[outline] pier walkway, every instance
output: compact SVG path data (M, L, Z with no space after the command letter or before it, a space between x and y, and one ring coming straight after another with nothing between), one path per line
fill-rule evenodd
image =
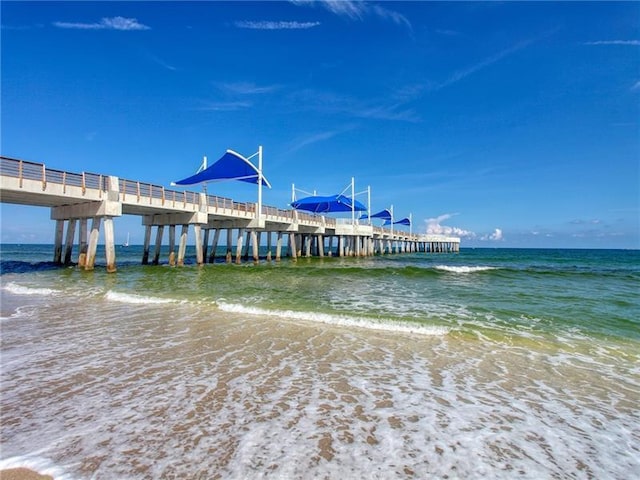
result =
M266 235L267 261L272 259L272 242L275 234L275 260L279 261L283 254L283 237L287 242L285 255L295 259L300 256L366 256L378 254L418 252L446 253L459 251L460 238L437 235L415 234L373 226L358 220L340 219L265 206L259 212L255 203L240 203L229 199L198 192L170 190L162 186L95 173L75 173L47 168L44 164L4 157L0 157L0 202L51 208L51 219L55 221L54 261L61 264L71 264L74 244L78 246L77 263L82 268L93 270L100 231L103 224L107 271L116 270L114 218L124 215L139 215L146 229L142 263L158 263L165 227L169 230L169 263L181 265L184 261L188 231L192 226L195 234L196 263L201 264L214 261L221 232L226 231L226 262L233 261L233 244L235 231L235 262L241 262L244 236L245 253L252 245L252 259L257 263L261 235ZM152 228L156 229L154 256L149 260ZM176 229L180 226L177 259L175 252ZM92 227L87 229L89 219ZM78 226L77 245L75 237Z

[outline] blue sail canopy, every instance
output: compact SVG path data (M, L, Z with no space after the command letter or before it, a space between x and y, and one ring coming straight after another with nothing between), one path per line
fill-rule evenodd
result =
M403 219L393 222L394 225L401 225L410 226L411 224L411 222L409 218L403 218ZM383 225L391 225L391 220L389 219L387 219L384 223Z
M207 168L191 176L175 182L174 184L183 186L215 181L236 180L254 184L258 184L258 179L260 176L258 169L247 159L241 155L231 150L227 150L225 154L217 161ZM272 188L270 184L264 176L262 176L262 185Z
M353 200L349 197L339 194L338 195L324 196L310 196L292 202L291 205L294 209L307 211L315 213L348 212L352 211L367 211L366 207L361 203L356 200L352 201Z
M374 214L370 216L370 218L378 218L390 221L392 217L391 213L389 209L385 209L381 211ZM369 218L366 214L365 214L361 216L361 219L365 219Z

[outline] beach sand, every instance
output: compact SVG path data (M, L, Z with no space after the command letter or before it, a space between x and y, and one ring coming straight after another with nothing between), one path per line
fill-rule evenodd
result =
M14 468L10 469L0 470L0 480L53 480L53 477L48 475L42 475L34 471L30 470L26 468Z

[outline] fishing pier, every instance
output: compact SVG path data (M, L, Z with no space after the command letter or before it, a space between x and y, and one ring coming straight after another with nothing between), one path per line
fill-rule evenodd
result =
M51 219L55 221L54 262L61 264L77 263L80 268L90 270L94 268L100 232L103 231L107 272L116 271L114 219L126 215L140 216L145 230L142 264L158 264L166 229L168 233L169 263L179 265L184 263L189 228L193 228L197 264L213 263L221 236L226 235L226 262L241 262L242 257L251 249L253 262L259 262L259 246L266 243L268 260L279 261L284 256L294 259L303 256L367 256L383 254L423 252L430 253L450 253L459 251L460 239L456 237L410 233L371 225L369 221L337 218L303 212L293 209L286 210L262 205L261 197L257 203L242 203L204 193L167 189L163 186L95 173L75 173L47 168L45 164L4 157L0 158L0 202L51 208ZM151 253L152 232L155 228L154 249Z

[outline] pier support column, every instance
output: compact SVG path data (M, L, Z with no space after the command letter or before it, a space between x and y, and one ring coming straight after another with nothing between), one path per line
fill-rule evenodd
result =
M246 229L245 233L244 252L243 257L245 261L248 261L249 255L249 249L251 241L251 235L253 231L247 230Z
M106 269L109 274L116 271L115 237L114 230L113 217L106 216L104 219L105 253L106 255L106 263L107 261Z
M305 257L309 258L311 255L311 235L305 235L304 237Z
M79 246L78 267L84 268L86 264L87 248L87 218L81 218L79 221L80 225L79 238Z
M72 252L75 234L77 220L75 219L68 220L66 238L65 242L65 246L64 265L70 265L71 263Z
M204 228L203 238L202 245L202 249L203 263L206 263L208 258L208 248L210 229L206 228Z
M196 251L196 261L197 265L203 265L204 261L203 249L202 234L202 228L200 224L194 224L195 245Z
M243 238L242 240L243 229L238 229L237 243L236 250L236 264L240 264L241 262Z
M153 260L153 265L158 265L161 251L161 247L164 228L164 226L160 225L161 226L157 226L156 238L154 255Z
M92 221L92 225L91 230L89 236L89 241L87 254L87 258L85 266L85 270L93 270L95 265L95 260L98 240L101 221L101 217L94 217Z
M304 234L297 234L295 235L294 236L295 240L296 250L297 257L302 257L302 250Z
M62 264L62 247L64 228L64 220L56 220L55 240L54 251L54 256L53 261L57 264Z
M317 237L318 247L318 254L320 258L323 258L324 256L324 240L323 235L319 234Z
M255 230L251 230L252 253L253 261L256 266L259 262L259 245L258 234Z
M225 260L227 264L232 262L232 229L228 227L227 231L226 252L226 256Z
M297 247L296 236L294 233L290 233L289 236L290 249L289 247L291 257L295 262L297 259Z
M215 229L215 230L211 248L211 252L209 256L209 263L214 263L215 259L216 251L217 250L220 233L220 228Z
M267 262L271 262L272 258L272 232L267 231L266 233L267 237L267 251L266 258Z
M183 224L182 226L179 244L178 253L177 266L184 266L184 260L186 251L186 247L188 232L188 224Z
M143 251L142 263L143 265L147 265L148 264L150 244L151 234L151 225L146 225L145 228L145 233Z
M175 266L176 261L175 256L175 225L169 225L169 265L171 266Z
M282 239L282 232L278 231L280 232L277 232L276 249L276 259L275 257L276 262L280 262L281 260Z

